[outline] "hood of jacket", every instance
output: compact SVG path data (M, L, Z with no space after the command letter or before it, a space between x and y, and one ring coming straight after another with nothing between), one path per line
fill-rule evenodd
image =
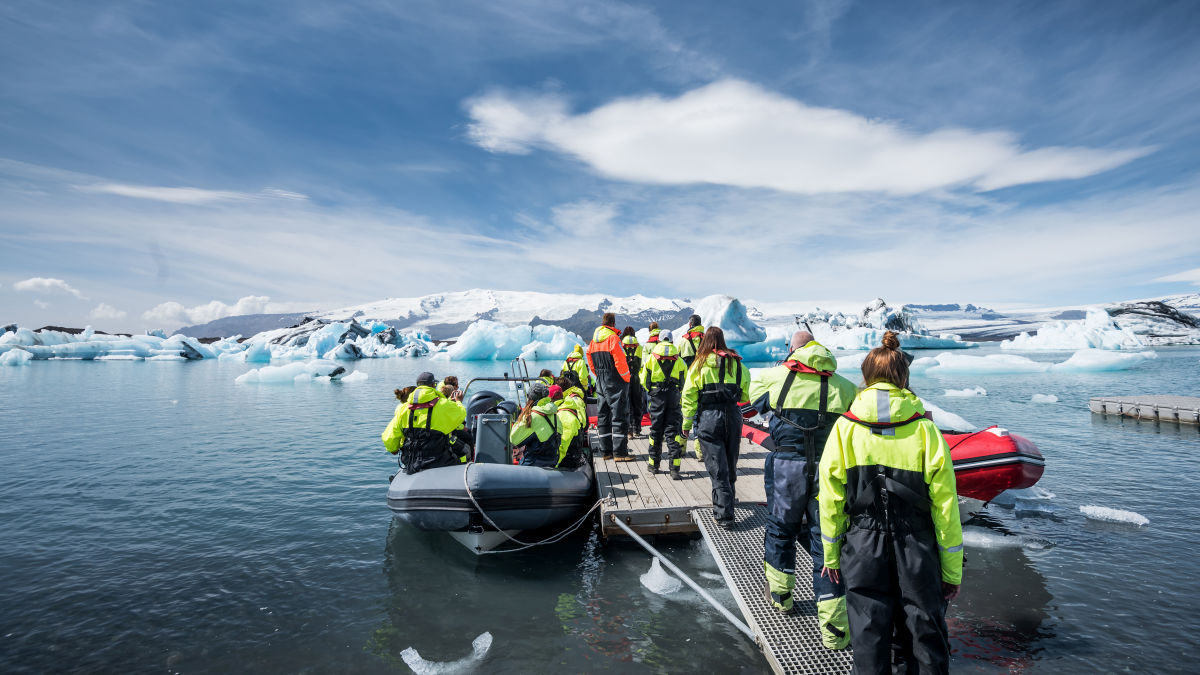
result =
M926 412L920 399L909 390L898 388L889 383L876 383L860 392L850 407L850 413L864 422L901 422Z
M830 372L837 371L837 360L828 348L813 340L792 352L787 360L796 361L816 370Z

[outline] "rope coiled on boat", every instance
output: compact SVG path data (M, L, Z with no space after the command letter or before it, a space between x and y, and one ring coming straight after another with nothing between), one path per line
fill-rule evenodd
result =
M566 529L545 539L535 542L525 542L509 535L494 522L479 505L472 492L467 478L469 469L475 462L468 462L464 467L463 475L464 479L464 487L471 503L485 521L506 538L521 546L517 548L498 550L479 551L478 554L488 554L514 552L525 550L536 546L558 542L579 528L604 501L599 499L585 514Z

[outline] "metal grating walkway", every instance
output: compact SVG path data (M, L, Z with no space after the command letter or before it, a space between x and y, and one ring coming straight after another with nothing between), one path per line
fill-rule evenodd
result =
M831 651L822 646L816 618L815 602L807 573L810 563L806 551L799 547L797 555L804 558L797 566L798 576L793 598L798 611L790 616L782 615L771 607L764 597L763 545L766 520L765 505L740 503L736 507L736 524L733 530L726 530L716 525L711 509L701 508L692 511L692 515L749 625L759 637L759 645L775 673L829 674L849 672L852 661L851 650Z

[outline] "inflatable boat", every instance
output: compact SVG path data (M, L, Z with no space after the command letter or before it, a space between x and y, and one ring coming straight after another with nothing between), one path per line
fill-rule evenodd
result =
M978 432L966 433L942 432L951 451L960 503L960 517L964 521L973 516L1004 490L1027 488L1036 484L1044 472L1045 460L1036 446L1028 439L993 425ZM742 435L752 442L768 449L774 448L769 433L764 425L748 420L743 423Z
M387 503L395 518L421 530L446 532L475 553L483 553L514 539L526 540L519 534L544 530L560 530L581 517L596 500L590 452L570 470L514 465L508 432L518 407L494 392L483 391L471 397L467 406L467 428L475 438L474 452L469 462L462 465L429 469L412 475L400 473L392 478L387 494Z

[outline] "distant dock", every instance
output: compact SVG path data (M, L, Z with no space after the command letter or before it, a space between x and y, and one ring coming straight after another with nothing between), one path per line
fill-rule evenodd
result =
M1192 397L1168 395L1148 395L1144 396L1112 397L1092 397L1088 405L1093 413L1124 416L1139 419L1200 425L1200 397Z
M711 510L711 482L703 465L689 452L695 441L688 441L689 450L682 463L683 480L673 481L667 471L651 474L648 467L648 440L642 437L628 442L636 461L619 463L596 458L595 468L602 508L602 530L605 535L626 536L612 520L618 518L639 535L699 533L706 543L771 669L777 674L848 674L852 660L851 650L829 651L821 643L814 599L808 573L811 563L806 550L798 549L797 582L792 596L798 611L786 617L772 608L764 597L763 544L767 513L763 476L767 450L742 439L736 482L736 524L730 531L717 526ZM669 466L664 447L663 467Z

